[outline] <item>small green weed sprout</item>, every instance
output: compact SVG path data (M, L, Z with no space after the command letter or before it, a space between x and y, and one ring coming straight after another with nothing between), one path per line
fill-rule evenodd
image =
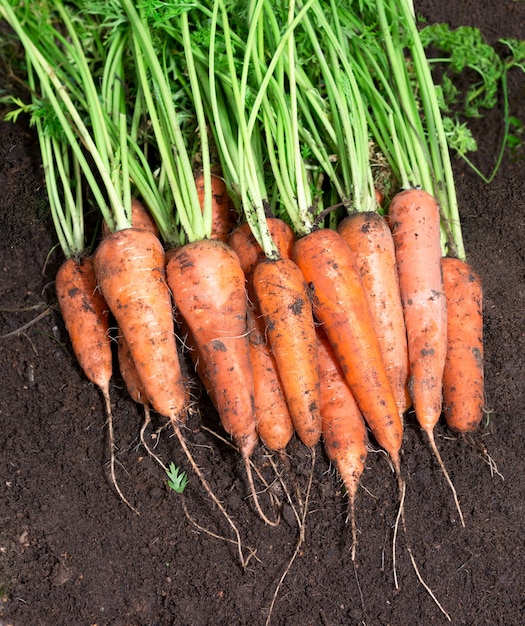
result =
M174 491L178 493L183 493L188 483L188 480L186 472L181 470L172 462L171 462L167 471L168 481L168 486Z

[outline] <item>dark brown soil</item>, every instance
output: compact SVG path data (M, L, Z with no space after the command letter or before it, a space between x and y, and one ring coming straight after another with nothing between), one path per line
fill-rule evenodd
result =
M198 416L192 417L185 435L200 467L235 519L245 542L257 549L257 556L243 572L233 545L197 531L184 514L182 497L168 490L162 472L139 444L142 411L127 398L117 378L111 388L119 449L117 470L121 488L141 513L137 516L120 501L108 477L108 443L101 397L76 366L55 301L52 280L60 260L52 227L46 217L45 195L34 133L4 122L0 126L0 187L2 194L0 237L0 334L21 331L0 341L0 624L19 626L90 625L137 626L265 624L274 591L297 541L297 528L289 514L276 529L265 526L254 512L241 466L234 451L201 428ZM461 500L467 528L460 526L451 495L412 415L407 418L402 467L407 480L406 516L410 543L421 574L455 624L512 626L524 623L525 538L524 421L525 379L525 182L523 150L514 157L508 154L496 179L487 187L463 164L456 162L457 184L468 256L485 283L486 417L479 433L468 439L458 438L439 425L436 438ZM391 547L397 508L396 483L383 454L370 454L357 501L359 540L356 571L349 557L350 540L340 482L319 449L315 468L305 543L282 586L272 616L273 625L389 625L446 624L446 618L417 579L402 535L397 541L397 573L400 588L395 590ZM490 41L504 35L525 38L525 3L506 0L421 1L416 6L428 20L480 26ZM192 516L202 525L229 538L232 533L193 475L183 500ZM501 108L476 125L480 149L475 162L485 171L490 170L501 133ZM167 427L161 433L156 451L164 461L188 467L179 446ZM519 73L511 73L511 113L525 121L525 78ZM304 448L294 441L289 453L302 485L306 480L310 459ZM220 433L214 413L201 401L202 421ZM266 462L261 450L254 458L260 467ZM22 331L38 314L43 317ZM164 424L156 415L154 429Z

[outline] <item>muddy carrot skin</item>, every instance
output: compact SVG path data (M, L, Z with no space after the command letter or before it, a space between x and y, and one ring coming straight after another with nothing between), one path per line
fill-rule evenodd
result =
M447 349L443 379L443 406L446 423L453 431L462 433L474 431L478 428L484 414L484 378L482 288L479 276L463 261L456 258L447 257L442 259L445 292L447 303Z

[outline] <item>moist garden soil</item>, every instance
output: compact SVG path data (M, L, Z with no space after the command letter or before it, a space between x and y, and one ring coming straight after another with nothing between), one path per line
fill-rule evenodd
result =
M234 545L198 529L196 524L231 540L233 533L190 470L190 483L183 497L169 490L162 470L139 443L143 411L128 398L117 375L111 387L118 449L116 470L121 489L141 514L134 513L119 498L109 478L109 445L102 398L77 367L56 303L52 282L61 257L48 215L37 141L33 130L6 122L0 123L0 334L14 333L0 341L0 624L18 626L95 625L100 626L261 625L266 622L272 598L297 542L298 530L291 508L285 506L279 527L267 527L256 514L237 453L212 433L223 434L212 409L195 387L195 404L184 433L198 464L238 526L244 542L257 552L243 570ZM460 498L467 527L462 528L448 488L412 414L406 420L402 464L406 482L406 534L398 533L395 569L391 550L398 506L395 480L384 454L375 449L369 455L356 505L359 540L355 569L350 558L351 538L341 484L320 447L317 451L304 542L280 589L270 623L283 626L412 625L449 623L436 600L454 624L511 626L524 623L525 537L525 441L525 149L506 155L501 169L491 185L484 184L465 164L454 162L467 256L484 283L486 386L486 417L475 436L459 438L439 424L436 439ZM421 0L416 9L431 22L479 26L491 43L503 36L525 38L525 3L506 0L442 2ZM492 168L502 132L502 106L473 125L480 147L474 161L485 173ZM162 460L189 468L171 429L156 414L145 436ZM311 454L294 439L288 450L299 484L305 488L311 464ZM510 75L510 113L525 122L525 81L520 72ZM408 544L423 579L435 595L435 601L417 578L408 550ZM268 473L270 459L259 449L253 461ZM268 494L261 493L262 503L268 506Z

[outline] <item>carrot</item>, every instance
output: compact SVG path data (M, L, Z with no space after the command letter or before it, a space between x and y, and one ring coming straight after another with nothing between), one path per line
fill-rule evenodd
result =
M132 358L146 394L155 410L170 419L176 429L184 419L186 396L176 345L170 295L165 279L164 262L164 251L157 237L146 230L128 228L111 234L102 240L95 254L95 270L99 286L117 322L119 328L128 343Z
M352 252L340 234L330 229L321 229L295 241L293 257L313 291L314 309L315 316L323 326L338 359L344 376L376 440L389 454L399 480L400 476L400 452L402 441L402 424L387 376L362 283Z
M444 289L441 256L440 227L440 212L435 198L425 191L418 189L407 189L396 194L390 203L388 215L394 241L401 296L407 332L410 376L409 389L418 423L426 434L435 457L452 492L462 525L464 521L455 489L443 462L435 441L434 430L443 409L443 376L447 347L447 305Z
M112 356L109 331L109 310L104 298L98 289L92 258L87 256L78 262L71 256L62 264L57 273L55 281L55 287L62 316L71 341L74 353L80 366L88 379L102 391L108 409L110 409L109 392L109 383L112 376Z
M320 394L315 329L308 289L300 270L291 259L265 260L258 264L253 273L253 286L265 324L265 331L275 359L294 427L301 441L307 446L314 447L320 439L321 429Z
M409 189L394 196L389 208L389 222L395 244L397 268L408 338L408 347L410 363L410 390L418 421L427 434L431 433L441 414L442 406L442 380L446 349L446 303L441 265L440 222L439 208L434 198L426 192L418 189Z
M204 240L190 243L175 250L170 256L167 266L167 277L176 307L184 319L205 363L206 373L214 390L214 395L223 427L233 438L243 457L248 458L252 453L257 443L253 402L253 377L250 363L246 321L247 306L244 285L245 278L235 253L222 241Z
M281 380L278 374L276 362L264 335L264 330L261 326L261 321L264 325L264 319L258 316L251 309L248 316L249 324L250 357L254 376L254 395L257 432L266 446L272 450L283 452L294 433L294 429Z
M317 330L318 344L318 358L321 388L322 439L328 458L335 464L347 491L352 532L352 560L355 560L357 541L357 534L355 520L355 499L361 476L364 470L367 453L367 432L363 417L341 371L339 364L324 330L319 326Z
M144 405L149 405L149 400L133 360L129 346L123 334L119 332L118 337L118 346L117 355L120 373L130 396L135 402Z
M131 223L134 228L147 230L159 237L159 230L151 214L142 202L136 198L131 199ZM106 222L104 220L102 227L102 236L103 238L110 234L110 230Z
M233 230L228 239L228 244L234 249L238 256L243 270L247 276L251 273L259 262L266 258L264 251L258 243L253 234L248 223L244 222ZM275 244L281 258L291 258L292 249L295 236L293 231L289 225L280 218L268 217L266 220L270 235Z
M283 387L277 369L277 364L266 339L265 321L258 304L253 285L253 271L257 264L266 258L262 248L257 242L247 222L236 227L227 241L236 253L246 277L246 286L248 298L251 305L248 310L248 320L251 362L254 374L255 409L258 434L268 448L282 452L293 435L294 430ZM270 234L281 257L286 258L290 257L294 239L294 233L288 224L279 218L267 217L267 223Z
M390 229L384 218L376 212L360 212L346 217L338 226L338 231L352 250L363 284L391 388L397 404L399 415L403 416L410 404L407 385L408 377L408 353L406 332L398 280L394 245Z
M212 215L211 238L220 240L226 242L230 233L234 228L238 219L238 214L229 195L223 178L216 173L211 174L211 192L212 196L211 205ZM201 208L204 210L205 200L205 193L204 174L201 172L195 176L195 184Z
M483 325L482 310L482 288L480 279L464 261L446 256L442 261L445 294L447 303L447 349L443 377L443 406L446 423L453 431L463 433L476 430L482 419L484 407Z
M138 513L137 509L131 505L122 492L117 481L115 471L115 448L113 428L113 419L109 389L109 385L112 375L112 354L109 327L109 310L105 299L98 289L93 257L87 257L78 262L71 256L60 267L56 276L55 287L61 312L72 343L76 358L87 377L101 390L105 403L111 453L111 478L117 492L125 504Z
M201 376L210 393L218 412L223 428L233 439L243 459L255 505L262 519L270 525L276 525L262 511L256 492L251 471L250 458L258 442L255 413L253 372L250 357L247 323L247 303L245 289L245 277L236 254L228 245L219 240L199 240L187 244L170 252L166 270L169 284L177 310L184 320L205 369Z
M229 234L227 241L238 257L242 269L246 277L248 294L252 308L247 309L248 321L250 356L254 378L254 397L257 432L266 446L273 450L283 451L294 433L293 426L280 379L277 372L275 360L265 339L264 324L253 291L253 268L266 257L261 247L257 242L247 222L243 222ZM281 255L289 258L294 238L293 230L281 219L269 217L267 221L269 231Z

